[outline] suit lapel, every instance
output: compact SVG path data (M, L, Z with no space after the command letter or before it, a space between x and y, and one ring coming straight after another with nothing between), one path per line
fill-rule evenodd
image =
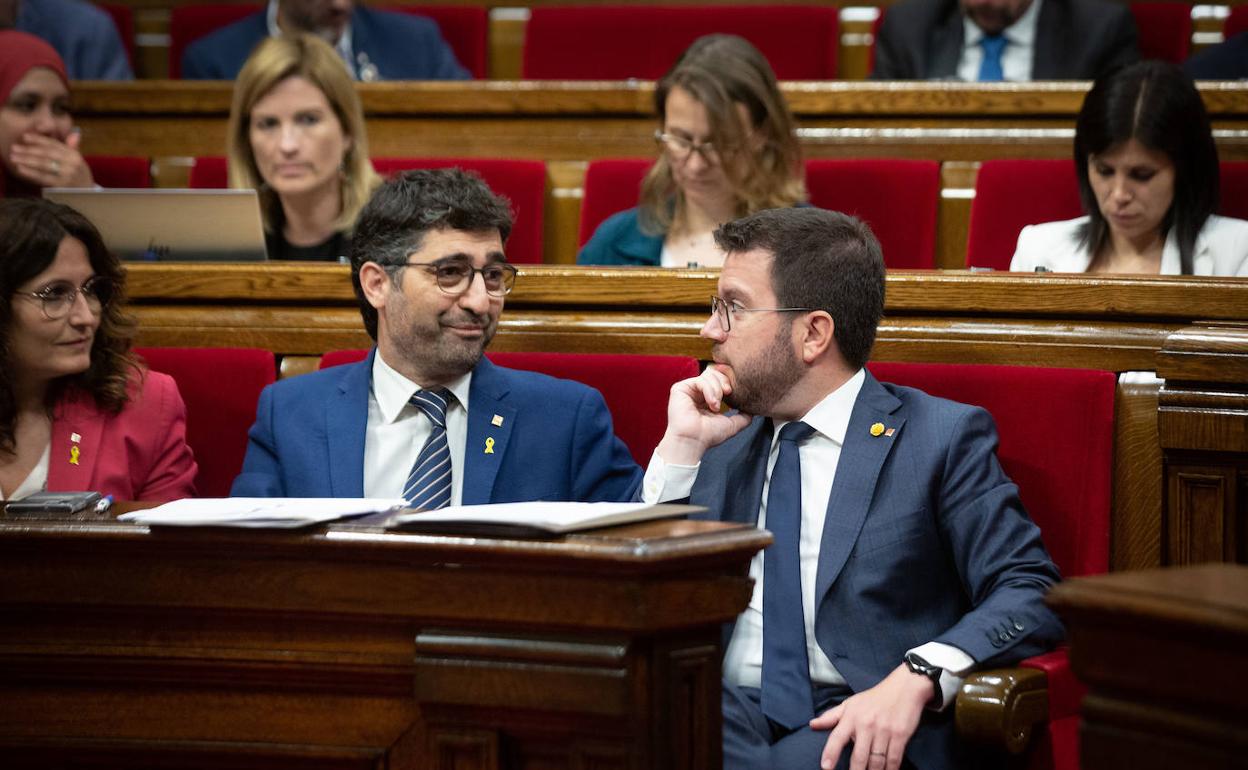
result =
M945 22L932 31L931 44L930 66L925 75L927 79L939 79L957 77L958 67L964 42L964 27L961 13L955 11L946 17Z
M880 471L904 425L904 417L895 414L902 402L885 390L868 371L851 416L831 491L820 548L820 559L816 580L816 607L839 575L858 537L873 499ZM877 436L872 434L872 428L877 422L886 429ZM889 429L893 430L892 435L883 435Z
M1060 10L1055 2L1045 2L1041 6L1037 20L1033 49L1032 79L1037 80L1063 78L1062 46L1053 41L1066 41Z
M338 383L338 393L324 404L324 419L326 448L330 477L330 493L336 497L362 497L364 455L371 377L376 347L363 362L342 367L346 371Z
M500 466L508 448L510 436L516 421L517 410L505 402L509 389L506 371L497 367L483 357L474 370L469 392L469 405L462 491L462 504L469 505L490 503L493 498L493 492Z
M56 408L51 430L47 489L55 491L90 491L100 457L105 415L93 408L88 395L76 391L67 396Z
M730 475L723 487L724 497L721 504L721 520L756 525L761 505L761 497L766 475L766 466L774 435L774 427L772 421L766 418L755 418L739 445L735 457L729 458L724 467L741 470Z

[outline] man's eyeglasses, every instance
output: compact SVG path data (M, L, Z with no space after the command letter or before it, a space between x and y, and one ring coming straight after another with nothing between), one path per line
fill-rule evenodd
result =
M772 308L746 308L736 301L729 301L716 296L711 296L711 312L716 318L725 332L731 331L733 315L740 313L769 312L810 312L816 310L815 308L798 307Z
M684 136L656 130L655 139L668 153L674 160L684 163L693 152L699 153L708 165L718 165L721 161L722 154L720 149L707 142L696 143L692 140Z
M108 277L94 276L86 281L81 287L75 287L71 283L63 281L55 282L36 292L16 292L16 295L40 301L43 314L49 320L58 320L67 316L74 304L78 293L82 295L90 311L98 317L115 295L115 285Z
M433 275L440 289L445 293L455 295L461 294L468 290L476 273L481 275L487 294L500 297L510 293L514 286L518 271L514 266L502 262L492 263L480 268L474 268L469 262L452 260L447 261L424 263L405 262L399 266L420 267Z

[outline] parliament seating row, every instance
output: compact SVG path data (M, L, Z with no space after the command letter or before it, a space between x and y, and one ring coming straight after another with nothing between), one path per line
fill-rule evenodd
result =
M674 3L646 5L535 5L495 23L485 6L393 4L386 9L424 15L438 23L446 40L473 77L520 77L538 79L595 79L658 78L695 36L713 31L746 35L766 54L781 79L829 79L846 76L837 64L843 46L840 9L834 6L804 5L688 5ZM1182 62L1193 49L1193 5L1176 2L1131 2L1138 30L1142 56ZM261 8L257 3L174 5L169 12L167 70L150 75L180 77L182 56L189 42ZM114 18L133 62L135 55L135 24L131 5L114 3L102 5ZM882 7L866 34L848 31L852 25L844 25L848 41L866 40L865 61L873 61L873 39L887 6ZM1224 33L1228 37L1245 25L1248 11L1237 5L1230 10ZM487 61L490 56L518 59L507 63ZM519 41L516 54L509 50L511 38ZM851 71L850 78L866 75Z

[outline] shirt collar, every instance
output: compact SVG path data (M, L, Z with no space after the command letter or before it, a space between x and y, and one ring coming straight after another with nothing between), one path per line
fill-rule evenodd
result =
M1006 28L1003 32L1009 43L1017 45L1033 45L1035 40L1039 10L1044 0L1033 0L1027 9L1014 24ZM967 17L963 15L965 47L979 46L981 39L985 36L981 28Z
M860 391L865 381L865 370L860 369L842 385L827 395L806 413L802 420L813 428L820 434L829 439L839 446L843 445L854 406ZM786 422L778 422L775 427L776 435Z
M334 47L346 65L353 78L357 77L353 51L351 25L349 20ZM271 37L277 37L281 35L282 31L278 22L278 0L269 0L266 10L266 20L268 32Z
M423 387L413 382L388 365L379 352L374 357L372 376L372 391L385 423L392 423L396 421L414 393ZM460 405L467 411L472 373L471 370L446 385Z

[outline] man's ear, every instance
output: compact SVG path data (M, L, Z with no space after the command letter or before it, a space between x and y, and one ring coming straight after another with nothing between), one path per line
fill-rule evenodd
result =
M367 301L376 309L380 310L385 306L389 295L395 288L387 271L380 265L371 261L367 261L360 267L359 278L362 292Z
M825 311L815 311L807 314L802 322L793 324L802 330L800 342L803 361L808 364L814 363L825 355L830 349L835 348L834 322L830 314Z

